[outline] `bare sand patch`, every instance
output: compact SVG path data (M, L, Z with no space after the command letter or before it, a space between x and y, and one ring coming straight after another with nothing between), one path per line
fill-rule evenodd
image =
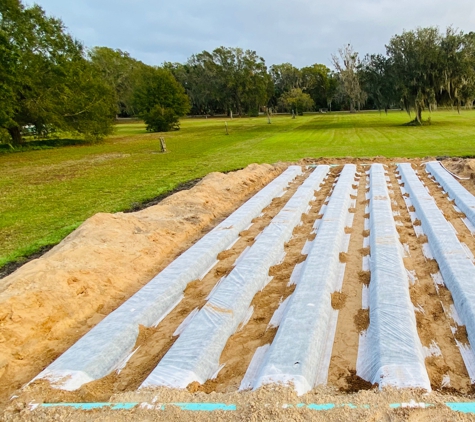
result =
M97 214L90 218L60 243L40 258L29 262L0 282L0 401L4 401L14 390L30 380L102 319L138 290L177 256L285 169L284 165L259 165L253 164L242 170L227 174L211 173L189 191L179 192L165 199L159 204L135 213Z

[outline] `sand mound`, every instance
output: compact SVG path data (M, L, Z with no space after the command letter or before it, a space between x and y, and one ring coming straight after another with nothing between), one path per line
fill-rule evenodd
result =
M462 178L459 182L463 186L470 192L475 195L475 159L467 158L460 158L454 157L454 158L443 160L442 163L445 167L447 169L454 174Z
M189 191L178 192L157 205L135 213L98 214L90 218L59 244L41 258L28 263L0 282L0 401L4 401L9 393L31 379L89 330L138 290L178 255L282 171L286 166L276 166L252 164L243 170L227 174L211 173Z
M85 421L95 420L116 422L141 420L152 421L270 421L347 421L422 422L473 421L473 415L452 412L444 403L454 401L460 401L460 397L407 389L401 390L387 388L382 391L375 389L363 390L353 394L342 393L330 387L319 387L299 398L292 389L276 385L263 387L255 391L207 394L202 392L192 393L185 390L173 390L164 388L119 394L112 399L113 402L123 402L148 403L148 406L138 406L131 410L113 410L107 409L88 411L81 411L69 408L52 408L31 410L27 404L14 401L2 416L5 421L23 421L27 420L42 421ZM168 405L165 410L152 409L154 403L176 403L209 402L231 404L236 404L236 411L193 412L183 411L176 407ZM304 405L313 403L336 405L332 410L322 411L313 410ZM389 407L393 403L404 403L412 407ZM421 408L424 403L431 403L429 408Z
M455 158L443 161L444 166L449 170L460 177L475 179L475 159L470 159Z

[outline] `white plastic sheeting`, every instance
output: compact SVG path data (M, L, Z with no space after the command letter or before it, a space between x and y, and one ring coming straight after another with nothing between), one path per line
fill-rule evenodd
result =
M467 217L472 225L475 225L475 197L467 190L449 173L442 167L440 163L436 161L437 162L430 162L426 164L426 170L435 177L437 181L449 195L451 199L454 199L458 207Z
M345 228L348 215L348 210L351 205L356 166L351 164L344 167L319 225L316 238L301 271L297 286L288 303L275 338L266 354L261 368L253 384L253 388L272 383L293 383L298 394L302 394L311 389L319 379L325 378L328 373L328 365L326 361L327 349L332 347L334 334L333 327L337 313L331 306L331 293L337 290L340 282L339 255L346 243Z
M189 282L201 278L216 261L219 253L228 248L238 239L239 233L250 225L255 217L259 216L263 209L270 204L273 198L281 194L291 181L302 173L301 166L290 166L289 168L250 199L214 229L206 235L169 265L133 296L90 331L41 373L36 378L46 378L53 382L55 387L67 390L77 389L83 384L102 377L110 373L132 352L139 330L139 325L150 326L157 325L176 305L182 299L184 290Z
M430 391L430 383L424 362L425 356L417 331L414 309L409 292L409 279L403 262L404 250L400 242L393 217L383 164L372 164L370 172L370 245L371 257L370 261L371 277L369 292L370 325L367 332L361 334L357 363L357 374L372 383L378 383L380 387L389 386L408 388L423 388Z
M314 197L314 191L318 189L329 170L329 166L318 166L314 172L309 176L279 213L264 230L243 258L220 284L203 307L173 345L157 366L140 387L165 386L177 388L184 388L193 381L203 383L212 377L219 365L219 359L227 341L245 318L254 295L270 281L268 273L270 267L279 263L284 255L284 244L291 238L293 230L301 221L301 217Z
M457 312L467 331L469 341L473 346L475 342L475 291L474 287L475 273L475 267L459 241L451 225L447 221L433 199L415 173L410 164L399 164L399 170L406 189L410 196L411 201L416 210L417 215L420 220L424 232L427 236L433 254L439 266L445 284L451 292Z

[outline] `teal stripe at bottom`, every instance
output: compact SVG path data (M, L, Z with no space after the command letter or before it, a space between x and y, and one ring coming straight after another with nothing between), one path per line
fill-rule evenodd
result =
M226 411L236 411L236 404L212 403L169 403L165 404L157 403L157 404L133 402L129 403L111 403L105 402L103 403L46 403L37 405L44 408L61 407L71 407L80 410L88 410L104 408L108 408L114 410L129 410L137 406L152 410L165 410L167 406L175 406L186 411L215 411L219 410ZM320 411L331 410L337 408L362 409L368 409L371 407L367 404L359 405L355 405L351 403L335 405L331 403L319 404L309 404L302 403L294 405L290 404L282 406L285 408L306 408L312 410ZM475 402L449 402L445 405L453 411L469 414L475 414ZM409 402L411 403L393 403L388 406L393 409L402 407L413 408L426 408L434 406L434 404Z
M444 403L452 410L457 411L463 413L475 413L475 403L471 402L465 402L467 403L459 402L447 402L449 403Z

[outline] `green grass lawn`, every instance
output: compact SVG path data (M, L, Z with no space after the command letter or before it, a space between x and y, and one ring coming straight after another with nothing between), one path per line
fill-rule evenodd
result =
M390 157L418 157L442 155L458 156L475 154L475 111L463 111L459 116L455 111L433 112L431 126L417 127L401 126L410 119L405 112L392 112L387 115L374 112L354 114L343 113L308 115L292 119L288 116L275 116L270 126L265 118L237 118L228 121L229 137L224 134L224 119L183 119L180 131L164 134L169 152L165 154L159 154L158 134L146 133L144 124L136 123L117 125L115 134L101 144L68 146L52 149L0 154L0 266L37 251L43 246L57 243L86 219L97 212L114 212L130 208L135 203L140 203L173 189L180 183L203 176L212 171L224 171L241 168L252 162L294 161L304 157L369 157L379 155Z

